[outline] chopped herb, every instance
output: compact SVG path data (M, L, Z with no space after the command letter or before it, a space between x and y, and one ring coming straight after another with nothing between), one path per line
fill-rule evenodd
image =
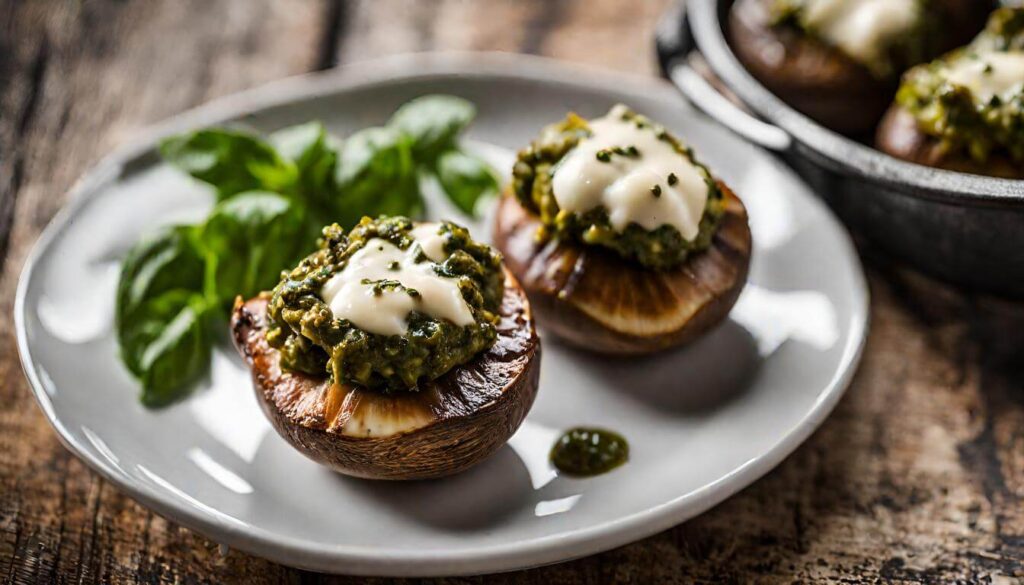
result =
M400 262L396 261L391 261L388 266L390 270L395 271L399 270L400 266Z
M658 198L662 195L662 190L660 185L656 184L651 188L651 192L654 196L654 197Z
M372 279L363 279L359 282L364 285L372 285L371 289L374 296L381 296L385 290L386 291L405 290L404 284L396 280L390 279L370 280Z
M678 181L677 177L674 173L670 173L667 178L667 183L671 186L675 185Z
M617 146L611 149L612 153L622 156L635 157L639 156L639 150L633 145L625 147Z
M619 146L599 150L596 154L597 159L602 162L609 162L613 154L623 156L635 158L641 154L635 145L630 145L625 147Z

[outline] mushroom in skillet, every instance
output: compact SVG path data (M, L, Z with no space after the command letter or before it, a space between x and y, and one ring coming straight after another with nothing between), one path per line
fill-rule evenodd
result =
M1003 8L993 13L985 30L970 44L954 51L931 63L916 67L906 74L895 101L878 130L877 147L892 156L921 164L956 171L1007 178L1024 179L1024 8Z
M731 46L739 59L753 76L784 101L829 128L846 134L862 134L873 130L889 103L903 70L965 42L981 28L994 3L990 0L737 0L730 11L728 32Z
M366 219L347 233L336 225L324 228L321 248L284 276L271 294L235 304L232 326L235 343L252 370L257 399L276 430L298 450L318 462L348 475L382 479L414 479L438 477L464 470L499 449L520 425L534 401L539 377L540 348L529 303L515 278L503 267L500 256L489 247L471 239L466 229L450 222L416 224L403 217Z
M546 329L577 346L605 353L637 354L651 352L689 342L725 318L743 287L749 266L751 239L746 212L740 200L696 160L692 151L658 124L620 104L602 118L587 121L573 114L543 130L540 137L517 155L511 190L499 202L494 239L511 271L520 279Z

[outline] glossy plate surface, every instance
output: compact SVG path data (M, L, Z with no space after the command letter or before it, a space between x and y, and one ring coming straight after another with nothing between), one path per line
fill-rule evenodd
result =
M667 83L518 56L449 54L395 58L352 67L328 75L293 79L221 100L171 120L136 144L112 155L78 183L72 200L47 229L23 270L15 307L19 347L34 393L65 445L122 490L153 509L222 543L293 566L348 574L441 575L492 572L545 564L594 553L650 535L701 513L746 486L780 462L818 426L836 404L854 373L866 334L868 297L859 262L846 232L801 181L770 156L694 113ZM216 351L210 376L190 398L164 410L148 411L136 401L137 386L119 362L112 332L113 296L120 258L143 231L160 224L201 219L212 200L205 188L159 163L152 146L159 136L207 124L233 122L263 131L318 118L339 135L383 121L398 105L419 94L451 92L475 101L480 111L467 143L508 174L514 150L570 109L595 117L620 100L662 122L692 144L703 159L739 194L749 209L755 245L750 281L728 322L691 347L644 359L609 360L570 350L545 337L540 393L528 420L505 448L473 470L451 479L416 483L377 483L338 476L304 458L277 436L259 411L246 370L225 339ZM559 476L547 462L548 449L561 430L574 425L603 426L624 434L631 443L631 462L607 475L583 481ZM435 200L431 214L466 220ZM484 221L473 226L477 237L488 237Z

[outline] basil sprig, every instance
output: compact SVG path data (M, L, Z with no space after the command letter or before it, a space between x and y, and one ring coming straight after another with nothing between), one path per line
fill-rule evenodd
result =
M181 398L208 369L212 342L223 327L235 297L251 297L274 286L283 270L290 268L315 247L320 227L335 222L350 228L364 216L394 215L421 216L426 207L420 188L420 178L433 176L458 208L471 215L481 199L497 193L497 181L487 164L458 148L458 136L476 115L473 104L455 96L429 95L410 101L397 110L386 126L363 129L343 141L329 134L318 121L282 129L266 137L232 129L210 128L168 138L160 144L160 153L169 164L213 188L217 201L204 223L166 227L142 238L125 257L117 290L115 322L122 361L142 385L141 400L147 406L161 406Z

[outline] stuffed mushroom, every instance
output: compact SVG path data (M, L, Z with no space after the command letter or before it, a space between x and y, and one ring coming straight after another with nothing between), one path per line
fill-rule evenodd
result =
M931 63L914 68L906 74L895 101L878 129L877 147L892 156L921 164L956 171L1007 178L1024 179L1024 9L1003 8L993 13L985 30L970 45L954 51Z
M499 202L494 239L511 271L520 279L544 328L574 345L599 352L625 354L647 353L686 343L724 319L743 288L749 265L751 238L745 208L737 197L696 159L693 151L663 127L620 104L603 117L589 121L573 114L544 129L540 137L518 154L511 189Z
M966 41L980 29L993 4L990 0L737 0L731 9L728 30L731 46L745 67L770 90L793 107L831 129L848 134L862 134L872 130L890 102L902 71Z
M324 229L321 247L284 276L273 292L235 305L232 323L234 342L251 369L258 401L280 435L305 455L344 474L375 479L422 479L454 474L484 459L505 443L524 419L533 402L538 386L540 349L529 302L515 278L503 266L499 253L472 239L466 229L450 222L417 224L403 217L366 219L347 233L335 224Z

